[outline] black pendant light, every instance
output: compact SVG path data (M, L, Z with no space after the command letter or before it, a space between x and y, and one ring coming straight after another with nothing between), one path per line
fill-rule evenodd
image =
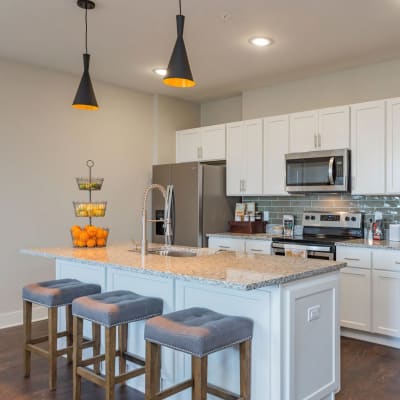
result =
M91 80L89 73L90 56L87 49L88 35L88 30L87 15L88 9L91 10L95 8L95 3L90 0L78 0L77 5L81 8L85 9L85 47L86 51L83 55L84 72L79 85L72 107L79 109L86 110L98 110L98 105Z
M173 52L168 65L167 74L164 78L163 81L166 85L174 87L192 87L196 85L196 83L193 78L184 42L183 36L185 17L182 15L181 0L179 0L179 4L180 14L176 16L177 28L177 38Z

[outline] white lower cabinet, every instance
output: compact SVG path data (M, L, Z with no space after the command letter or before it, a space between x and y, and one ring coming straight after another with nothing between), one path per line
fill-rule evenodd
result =
M343 268L341 271L341 290L340 313L340 318L341 326L343 327L365 331L371 331L371 270L358 268Z
M373 332L396 337L400 337L400 314L399 310L400 298L400 271L398 272L379 270L373 270Z
M248 254L271 254L271 241L267 240L249 239L236 238L218 237L210 237L208 241L208 248L215 248L223 250L240 252Z

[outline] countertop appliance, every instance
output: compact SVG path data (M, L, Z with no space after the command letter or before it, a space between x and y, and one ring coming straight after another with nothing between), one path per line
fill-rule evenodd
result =
M336 254L335 243L357 238L362 238L364 234L364 215L359 212L336 212L314 211L308 211L303 214L303 236L290 238L282 237L276 237L272 239L272 254L284 256L287 250L293 245L296 249L304 249L307 254L307 258L312 258L330 260L336 260Z
M173 185L172 207L171 211L173 244L177 245L203 247L207 246L206 234L228 231L228 221L233 220L236 202L239 202L240 198L226 196L226 166L222 164L205 164L193 162L186 163L159 165L153 166L153 172L152 181L163 186ZM152 218L162 220L164 216L164 200L162 194L153 191L152 202ZM153 243L164 243L164 225L162 221L153 225L152 239Z
M317 151L301 153L290 153L285 155L286 165L286 191L293 193L316 192L345 192L349 191L350 164L350 152L347 148L337 150Z

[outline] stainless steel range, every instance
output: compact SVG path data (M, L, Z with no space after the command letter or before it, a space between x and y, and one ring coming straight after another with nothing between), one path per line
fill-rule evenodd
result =
M293 254L294 249L298 254L302 254L309 258L313 258L331 260L336 260L336 255L335 242L344 241L357 238L362 238L364 235L364 217L362 213L344 212L333 212L309 211L304 213L303 218L303 236L285 237L277 237L272 239L272 254L284 256L288 254Z

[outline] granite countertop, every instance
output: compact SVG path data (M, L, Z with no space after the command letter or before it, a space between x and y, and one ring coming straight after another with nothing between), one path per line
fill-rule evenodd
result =
M349 240L341 242L337 242L336 245L338 247L359 247L375 249L399 250L400 250L400 242L397 242L385 240L377 240L373 241L366 239L352 239L354 240Z
M111 245L106 248L87 249L67 248L45 248L21 250L21 253L29 255L40 256L53 259L115 267L147 274L186 280L191 280L199 282L244 290L251 290L273 285L278 285L305 278L336 271L347 265L339 262L255 254L245 254L227 251L223 252L213 249L191 249L198 252L198 256L184 258L168 257L152 254L142 257L140 253L129 251L133 245L125 244L119 245Z
M231 238L235 238L240 239L238 238L257 240L272 240L272 238L278 236L266 233L255 233L251 234L241 233L236 233L226 232L224 233L214 233L208 234L205 236L210 237L216 237Z

